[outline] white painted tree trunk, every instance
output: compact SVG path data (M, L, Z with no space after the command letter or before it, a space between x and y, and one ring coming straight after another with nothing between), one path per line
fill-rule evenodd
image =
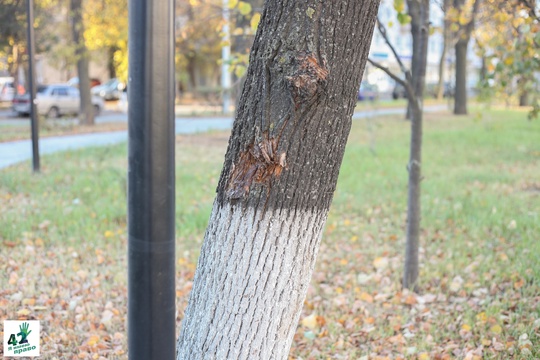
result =
M314 266L317 251L326 217L326 211L287 211L275 210L267 211L262 217L251 208L244 210L238 206L222 206L214 205L195 281L204 281L205 286L193 290L187 312L198 314L184 322L180 341L190 343L190 347L180 348L177 359L282 359L287 357ZM247 234L254 239L249 248L242 248L242 243L234 240Z

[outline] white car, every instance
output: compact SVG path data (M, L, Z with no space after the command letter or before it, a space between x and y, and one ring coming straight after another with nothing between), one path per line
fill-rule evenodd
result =
M13 77L0 77L0 101L8 102L13 100L13 99L15 95L15 90L14 81Z
M78 89L64 84L57 84L55 85L42 85L38 86L35 101L38 114L45 115L50 118L56 118L62 115L69 114L78 114L80 110L80 97ZM30 113L30 96L28 93L24 95L15 97L12 102L12 107L14 111L21 115ZM103 99L97 96L92 96L91 100L97 116L101 112L104 107L104 103Z

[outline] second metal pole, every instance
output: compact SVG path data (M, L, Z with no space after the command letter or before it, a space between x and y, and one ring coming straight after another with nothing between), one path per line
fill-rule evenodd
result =
M28 91L30 95L30 110L31 126L32 148L33 170L35 172L40 172L39 144L38 127L38 116L35 102L36 94L35 67L35 50L34 33L33 22L34 24L33 0L26 0L27 10L27 44L29 60L29 69L28 84L29 86Z

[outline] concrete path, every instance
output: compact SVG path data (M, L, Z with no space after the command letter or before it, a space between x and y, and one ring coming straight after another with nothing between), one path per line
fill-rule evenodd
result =
M127 131L119 131L117 132L111 132L84 134L79 135L51 137L40 139L39 143L40 155L63 151L91 147L111 145L127 141ZM198 117L196 118L176 118L176 134L191 134L205 132L211 130L226 130L231 128L233 120L229 117L219 117L205 118ZM0 169L5 168L11 165L27 160L31 159L31 140L23 140L10 142L0 143ZM398 108L396 109L386 109L361 111L354 113L353 119L359 119L374 116L404 114L404 109ZM121 114L100 116L96 120L101 123L108 122L127 122L127 115ZM438 105L424 108L426 112L440 111L446 109L446 105Z

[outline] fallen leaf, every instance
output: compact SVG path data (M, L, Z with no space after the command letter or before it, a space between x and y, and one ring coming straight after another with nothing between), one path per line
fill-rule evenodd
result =
M301 322L303 326L309 328L309 329L313 329L317 327L317 316L316 314L312 314L312 315L305 317Z

